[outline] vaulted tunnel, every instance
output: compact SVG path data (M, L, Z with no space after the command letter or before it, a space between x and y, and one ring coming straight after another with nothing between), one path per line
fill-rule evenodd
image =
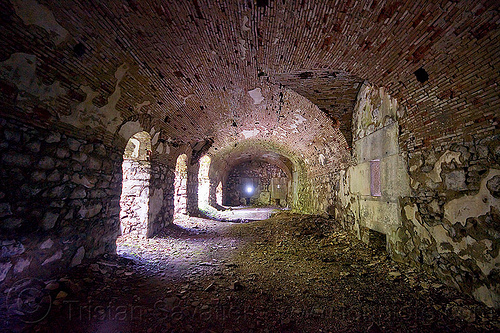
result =
M36 281L36 292L51 299L37 310L68 306L62 301L84 287L61 276L83 271L109 287L111 270L124 278L115 284L127 291L134 287L126 280L141 275L124 266L125 259L163 273L179 272L168 281L208 282L200 292L212 292L217 286L202 279L217 276L233 281L224 291L263 296L254 302L264 302L264 290L250 287L265 277L249 270L259 263L282 264L266 282L277 308L284 298L314 309L327 299L359 287L351 284L334 289L355 276L375 288L380 279L371 280L368 270L383 264L394 292L410 287L405 305L356 289L357 300L334 300L378 311L413 308L419 301L411 274L395 272L396 268L428 273L440 283L458 290L466 302L433 305L434 326L416 325L421 331L442 329L440 319L460 331L480 324L476 329L498 329L495 310L485 310L474 299L493 309L500 307L500 149L498 52L500 47L499 6L495 1L262 1L93 1L0 0L0 278L6 330L57 329L66 318L53 312L29 314L11 299ZM387 330L413 330L414 319L367 318L353 321L357 314L344 315L338 327L331 323L346 307L337 307L329 320L319 312L304 319L290 304L273 313L272 319L252 326L230 317L229 323L218 319L213 324L192 321L186 331L221 330L238 328L298 331L319 327L328 331L368 330L371 322L381 322ZM152 319L96 320L89 318L77 323L81 332L88 323L102 328L111 323L130 331L180 328L177 322ZM339 264L326 253L345 240L346 244L338 259L365 244L380 252ZM169 290L166 303L183 308L195 286L177 293L179 285L158 285L157 290ZM302 274L329 296L321 297L309 292L283 291ZM286 272L293 264L280 256L298 252L305 263L288 276ZM121 299L126 304L136 304L156 310L142 301ZM197 295L195 309L210 297ZM478 311L493 311L480 322ZM183 261L175 255L191 247ZM212 254L224 245L229 253ZM189 269L204 266L203 275ZM292 319L279 317L278 313L290 313ZM284 221L279 231L268 229ZM306 244L318 252L308 255ZM316 259L320 268L308 270ZM244 230L253 230L243 241ZM228 270L213 271L224 264ZM284 279L270 287L277 277Z

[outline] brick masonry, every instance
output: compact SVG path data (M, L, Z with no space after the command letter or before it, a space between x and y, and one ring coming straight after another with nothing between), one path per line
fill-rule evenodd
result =
M66 230L55 227L33 238L23 226L58 225L67 215L79 222L75 206L89 219L106 216L96 228L74 232L75 245L62 245L62 235L54 236L54 253L45 248L62 271L73 258L114 251L113 238L118 233L119 193L121 186L121 157L128 139L138 132L147 131L151 139L150 219L153 233L171 220L173 213L173 188L175 161L182 152L188 154L187 211L195 215L198 209L198 160L206 153L212 158L211 176L214 186L241 159L264 159L290 170L292 181L292 208L303 213L334 213L344 193L348 170L363 164L358 155L367 134L397 133L397 148L389 161L405 164L411 193L399 196L392 204L402 216L394 225L405 225L404 233L422 221L448 220L447 237L455 237L457 219L470 226L461 215L450 217L454 201L486 193L493 211L470 217L486 224L496 213L496 161L499 124L498 52L500 47L498 5L496 1L286 1L269 1L267 6L257 7L253 1L177 1L153 2L5 0L0 2L0 114L3 118L2 165L2 227L15 236L2 236L9 253L16 253L22 234L38 245L1 261L0 277L9 278L16 266L24 274L23 263L18 263L15 256L36 253L45 233ZM460 288L473 281L475 296L484 301L492 290L497 267L488 272L472 267L461 269ZM423 247L416 236L400 237L393 245L409 261L418 262L420 258L435 259L440 245ZM367 85L373 88L370 113L377 118L385 107L382 96L391 96L397 115L364 124L359 122L357 106ZM466 226L455 240L459 244L469 236L492 251L488 255L497 259L498 236L479 235ZM110 181L109 194L100 204L94 196L101 192L73 182L82 173L98 182ZM41 200L53 215L45 216L31 200L40 184L56 188ZM459 263L460 251L455 247L446 254L448 264L430 270L452 272L451 262ZM342 216L346 227L353 227L357 216L347 209ZM90 151L63 152L73 139ZM17 141L16 131L31 134L26 141ZM40 143L39 151L31 151L31 141ZM59 142L46 142L49 135L60 138ZM79 163L82 170L75 170L73 163ZM214 202L215 187L209 194Z
M388 252L395 260L413 264L434 273L448 284L456 287L491 306L498 307L500 300L498 280L500 240L498 236L498 230L500 202L498 193L500 181L500 135L470 141L457 141L446 146L436 146L432 149L416 149L402 145L406 149L400 149L402 137L399 133L399 125L406 117L404 108L382 90L366 84L360 91L354 112L353 125L355 162L353 166L340 172L336 216L343 221L345 227L353 230L361 239L369 241L369 235L372 230L386 234ZM373 196L370 190L370 162L375 159L380 160L381 186L381 196Z
M284 171L277 166L266 162L253 161L242 163L236 166L230 171L226 181L223 185L223 204L233 206L246 205L245 198L249 198L249 204L254 205L276 205L275 199L272 193L272 178L283 178L286 190L288 186L289 179ZM245 180L251 180L252 188L252 193L246 193L246 185ZM287 206L287 196L283 196L280 200L280 205Z

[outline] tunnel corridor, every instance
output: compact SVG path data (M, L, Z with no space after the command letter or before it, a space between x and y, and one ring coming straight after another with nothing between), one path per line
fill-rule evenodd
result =
M443 332L478 332L495 331L499 324L497 311L480 304L451 287L446 286L430 275L405 265L398 265L388 257L384 247L369 247L324 217L281 213L268 220L246 223L230 223L201 218L183 216L153 238L121 237L118 243L118 256L107 255L79 266L60 278L47 281L52 296L52 305L41 303L21 317L23 321L4 320L4 325L15 331L28 328L36 332L254 332ZM20 288L37 286L25 285Z
M487 0L398 1L164 0L0 0L0 331L11 332L431 332L499 332L500 286L500 169L499 2Z

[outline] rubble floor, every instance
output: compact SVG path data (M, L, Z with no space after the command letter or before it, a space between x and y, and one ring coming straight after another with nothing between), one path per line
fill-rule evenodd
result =
M416 269L392 262L383 249L371 248L344 231L332 220L317 216L299 215L283 212L267 220L244 223L222 222L184 216L152 239L141 239L130 236L120 237L117 242L117 256L105 256L74 267L65 277L42 282L34 311L8 311L8 317L3 321L4 331L52 332L348 332L500 332L499 312L485 306ZM40 292L45 294L45 303L40 301Z

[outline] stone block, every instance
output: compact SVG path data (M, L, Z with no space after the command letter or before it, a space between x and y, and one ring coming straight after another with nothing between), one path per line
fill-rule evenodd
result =
M43 156L45 157L42 157L37 166L43 169L51 169L55 167L55 162L53 158L47 156Z
M85 165L90 169L96 170L101 169L102 165L102 160L94 156L92 156L87 160Z
M449 190L459 191L468 189L465 181L466 179L464 170L457 170L446 174L445 177L445 188Z
M100 204L96 204L92 205L89 205L82 207L81 208L78 213L79 213L79 216L83 218L91 218L97 215L101 212L102 208L102 205Z
M63 159L69 156L69 150L66 148L58 148L56 151L56 156L61 159Z
M10 142L19 143L21 140L21 133L16 131L6 129L4 132L5 139Z
M79 185L82 185L87 188L90 188L94 187L94 183L88 177L77 174L76 174L72 176L72 182Z
M20 227L23 221L21 218L10 217L5 219L4 219L1 224L1 228L11 230Z
M45 171L36 170L38 171L34 171L31 175L32 180L35 182L39 182L45 180L46 180L46 175Z
M9 203L0 203L0 218L7 216L12 215L11 207Z
M493 177L487 181L486 186L490 193L496 198L500 198L500 175L499 177L498 175Z
M47 178L48 181L55 182L59 182L61 179L61 174L58 170L54 170Z
M61 250L60 250L55 253L55 254L48 258L43 261L42 266L46 265L53 262L57 261L61 259L63 254Z
M86 161L88 157L87 154L86 154L82 152L77 152L72 155L73 160L77 161L78 162L82 163Z
M87 194L84 188L82 187L77 187L72 193L70 196L71 199L80 199L85 198Z
M42 243L40 245L40 249L49 249L53 246L54 242L50 238L48 239Z
M68 138L67 141L68 146L70 150L75 151L75 152L79 150L81 146L81 143L77 140L72 138Z
M5 244L5 240L2 244L0 254L0 258L8 258L19 255L25 252L25 248L21 242L11 240L8 244Z
M10 152L2 156L2 162L6 165L14 166L19 167L29 167L31 164L31 158L30 156L15 152Z
M38 141L32 141L34 142L29 142L26 146L27 149L32 152L37 153L39 152L41 147L41 143Z
M56 143L61 141L61 134L56 132L52 132L54 133L49 134L45 140L48 143Z

